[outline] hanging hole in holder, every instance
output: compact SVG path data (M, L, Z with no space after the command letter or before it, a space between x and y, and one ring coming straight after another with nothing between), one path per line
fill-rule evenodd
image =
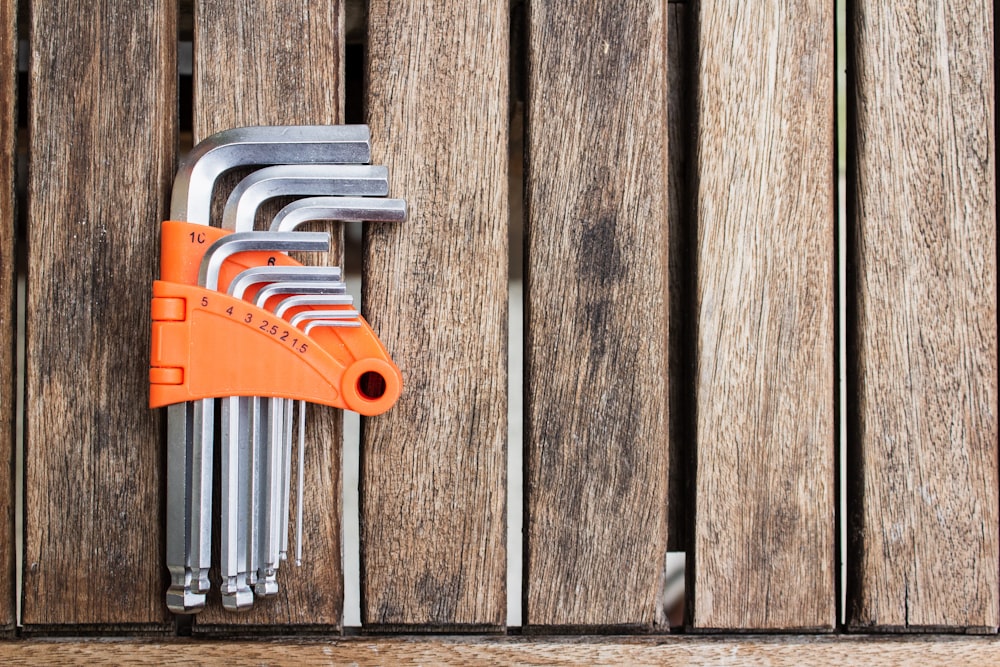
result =
M360 376L358 380L358 390L361 396L370 400L376 400L380 398L385 394L387 386L384 377L378 373L373 371L367 371Z

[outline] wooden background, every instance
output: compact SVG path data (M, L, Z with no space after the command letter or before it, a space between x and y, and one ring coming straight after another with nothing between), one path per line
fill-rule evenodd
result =
M836 63L834 2L622 2L546 0L416 2L155 0L0 2L0 395L0 632L0 656L31 658L32 636L117 636L126 644L61 644L60 659L86 661L130 651L154 661L190 633L211 658L216 636L343 636L340 414L319 409L312 420L305 530L314 556L306 568L282 570L284 594L244 615L226 614L215 599L196 619L175 619L163 605L164 434L161 415L146 409L150 283L157 274L158 234L177 161L194 140L235 125L364 122L372 128L374 162L390 167L391 195L409 201L409 221L367 230L361 248L365 312L403 372L406 389L394 410L363 422L360 488L362 633L474 632L482 640L385 640L384 653L420 660L709 660L716 645L704 639L667 640L667 633L833 633L833 639L728 644L749 659L795 660L870 651L901 660L995 653L1000 611L1000 503L998 499L995 96L993 7L968 0L849 2L847 62ZM519 272L523 226L524 283L523 633L568 633L592 638L504 643L506 609L508 273ZM667 550L687 552L686 612L678 626L660 603ZM975 633L984 639L865 643L842 635L854 631ZM836 70L848 68L846 179L838 183ZM25 286L24 374L15 373L17 280ZM347 639L326 658L379 661ZM287 659L317 660L310 643L284 642ZM178 70L178 40L194 42L192 73ZM606 633L660 635L659 640L600 640ZM847 216L837 215L838 188L846 188ZM846 263L846 292L838 293L838 263ZM15 506L23 507L23 531L15 534ZM15 414L17 386L24 388L24 410ZM340 262L344 245L322 261Z

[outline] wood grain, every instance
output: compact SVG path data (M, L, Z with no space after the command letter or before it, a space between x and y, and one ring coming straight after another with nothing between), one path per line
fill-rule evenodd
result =
M15 356L16 320L15 316L16 276L15 249L17 219L15 203L17 114L16 93L17 63L16 0L0 0L0 98L8 101L0 115L0 634L12 633L15 623L15 521L14 512Z
M773 667L838 667L856 664L887 664L910 667L992 664L1000 663L1000 642L996 638L972 637L917 637L901 638L777 636L765 637L608 637L523 639L519 638L404 637L348 638L335 641L180 641L162 642L127 640L0 641L0 660L7 664L42 665L49 666L107 664L154 665L172 664L229 665L235 661L250 664L340 665L451 665L472 667L505 664L532 666L567 665L628 665L657 667L729 664L767 665Z
M693 559L691 624L696 628L763 629L832 629L836 623L834 339L834 66L834 12L832 3L793 0L781 3L701 3L698 16L697 251L697 369L695 380L697 423Z
M524 617L528 626L652 626L666 549L668 484L667 306L666 77L667 8L665 2L583 3L555 0L532 2L528 7L527 155L526 186L525 453L526 555Z
M212 0L196 0L194 7L194 133L196 142L221 129L250 125L331 124L343 122L344 88L344 48L343 3L339 0L308 0L293 5L277 0L237 4ZM307 417L307 439L303 509L304 557L302 568L287 562L278 571L279 594L275 598L255 601L253 611L237 614L224 611L215 589L207 607L195 620L195 633L228 634L315 630L328 631L340 629L343 605L343 572L341 550L342 495L341 490L342 412L328 407L310 406ZM342 265L342 225L329 223L323 227L334 236L329 255L310 254L309 264ZM236 176L222 179L216 199L221 202L245 171ZM295 500L293 496L289 531L295 531Z
M372 130L374 160L390 167L390 195L407 199L410 217L404 224L369 226L363 276L364 312L402 372L405 384L400 402L386 414L363 421L361 476L361 612L364 625L384 629L391 626L498 628L505 618L505 547L507 268L508 16L505 2L398 3L372 0L369 10L367 118Z
M159 416L147 407L150 284L156 275L158 225L165 213L174 164L176 91L176 8L174 0L140 3L105 0L84 5L66 0L39 0L31 3L30 114L26 371L25 518L23 590L23 620L26 631L120 631L123 627L150 631L171 629L171 620L163 601L166 571L163 566L161 445Z
M849 625L869 629L966 628L994 633L998 625L998 558L996 204L993 17L989 3L907 1L888 4L857 0L851 18L853 146L850 163L851 280L848 293L853 300L849 330L849 435Z

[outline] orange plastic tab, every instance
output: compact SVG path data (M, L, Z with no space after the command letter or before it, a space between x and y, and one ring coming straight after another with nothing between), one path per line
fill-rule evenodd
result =
M154 320L151 353L151 377L150 406L154 408L176 403L223 396L266 396L308 401L352 410L364 415L381 414L395 403L402 391L402 377L379 340L363 318L357 317L358 327L321 327L309 336L266 310L227 295L198 287L156 280L153 291L154 299L184 300L185 319ZM182 383L175 383L177 374L155 369L180 369Z
M155 320L183 320L186 312L185 303L183 299L158 298L154 298L151 307L151 317Z
M183 369L177 368L150 368L150 382L154 384L183 384Z

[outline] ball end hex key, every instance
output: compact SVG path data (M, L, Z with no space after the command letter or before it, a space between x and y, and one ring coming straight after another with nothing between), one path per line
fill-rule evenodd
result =
M261 455L259 433L255 439L248 426L255 427L261 416L259 400L255 400L251 412L251 398L243 396L233 396L222 401L222 436L221 470L222 490L220 501L220 559L222 603L226 610L238 611L252 607L253 593L249 586L256 583L257 542L258 532L254 529L259 503L259 482L255 464ZM241 300L254 285L270 283L279 284L295 281L305 282L318 292L346 289L339 267L287 266L259 266L244 270L230 282L227 293Z
M281 210L269 226L272 232L292 231L305 222L316 220L359 221L403 221L406 214L405 201L377 197L388 193L388 171L383 167L278 165L260 170L249 175L235 187L228 200L223 216L222 227L239 232L253 229L258 209L266 200L281 196L313 196L292 202ZM263 506L262 526L252 525L249 539L251 572L249 580L257 579L256 591L261 597L277 593L276 573L281 562L287 558L292 438L292 402L272 397L266 403L256 398L249 405L249 422L261 425L254 430L253 469L251 476L253 507ZM278 479L282 489L280 502L275 499L270 484ZM301 526L297 524L297 563L301 563ZM361 316L355 311L344 311L339 319L354 319ZM265 442L266 456L257 456L259 442ZM264 500L260 500L260 488L254 480L263 480ZM304 426L305 412L300 408L300 434ZM361 323L354 321L341 326L359 327ZM305 444L300 436L300 448ZM299 484L303 480L299 469Z

